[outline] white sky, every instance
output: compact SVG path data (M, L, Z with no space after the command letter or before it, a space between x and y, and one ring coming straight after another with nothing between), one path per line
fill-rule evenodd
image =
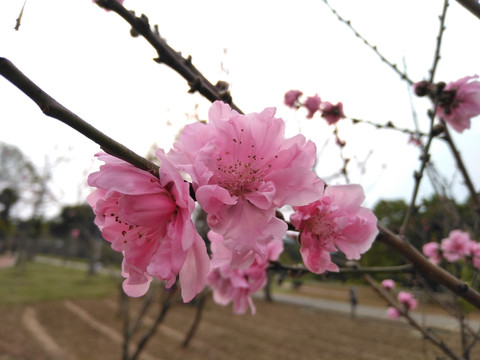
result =
M333 130L321 118L306 121L303 110L296 113L283 105L283 94L290 89L300 89L307 95L318 93L325 101L343 101L346 115L382 123L391 120L398 126L413 128L407 85L329 11L321 0L285 1L281 0L203 1L125 0L125 6L138 14L145 13L171 46L185 55L192 54L194 63L213 84L220 79L230 82L234 102L245 112L261 111L265 107L277 107L277 114L286 120L289 137L300 130L321 149ZM190 95L185 81L171 69L151 61L156 52L141 38L130 38L128 25L117 14L105 12L89 0L28 0L19 32L12 30L24 0L0 1L0 56L8 58L38 85L65 106L102 131L143 156L154 142L168 150L181 127L191 121L197 103L200 117L205 118L210 103L199 95ZM62 156L71 160L57 167L54 188L60 202L70 204L83 201L88 191L85 187L86 173L92 169L92 158L98 146L58 121L44 116L34 103L4 79L0 77L0 118L3 124L0 134L0 141L16 145L41 168L47 156L50 162ZM409 76L416 81L428 78L443 1L332 0L331 4L386 56L401 67L404 58ZM414 170L418 168L418 149L407 144L408 136L360 125L353 127L348 119L339 124L340 136L347 141L346 154L362 160L371 152L364 175L351 163L351 180L364 186L368 205L372 205L380 198L410 198ZM447 28L442 47L442 59L435 79L448 82L464 76L480 73L480 50L476 40L480 31L480 20L452 0L447 17ZM480 131L479 119L472 121L472 128L455 138L478 187L479 176L477 139ZM317 173L326 178L341 167L336 146L329 146L319 155ZM445 145L437 141L432 148L433 156L447 178L452 180L455 166ZM414 99L422 128L427 129L426 99ZM453 188L462 201L467 192L460 183ZM425 183L421 194L430 194L430 187ZM222 64L228 71L227 75L221 68Z

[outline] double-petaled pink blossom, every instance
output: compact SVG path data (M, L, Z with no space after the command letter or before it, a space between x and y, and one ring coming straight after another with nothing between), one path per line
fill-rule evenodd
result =
M207 283L213 290L213 297L215 302L222 305L226 305L233 302L233 309L236 314L244 314L249 306L253 315L256 311L251 296L265 286L267 279L267 269L270 260L277 260L280 254L283 250L283 244L281 240L272 240L267 245L265 258L258 255L256 255L253 262L246 268L232 268L231 264L232 258L232 251L226 247L222 235L210 231L208 235L211 242L212 259L210 271L207 278Z
M291 90L284 94L284 104L289 107L294 107L297 105L298 99L303 93L301 91L297 90Z
M478 74L474 76L468 76L453 82L448 83L442 91L445 95L445 99L441 99L437 111L437 115L445 120L452 128L461 133L466 129L469 129L471 125L471 118L472 118L480 114L480 81L470 81L478 78Z
M390 291L391 289L392 291L395 287L395 282L391 279L386 279L381 282L382 289L383 288Z
M424 244L422 248L423 254L427 257L428 257L431 262L435 264L439 264L440 263L442 259L442 255L440 249L440 244L436 242L429 242L425 244Z
M208 124L199 122L186 126L180 135L169 156L181 170L190 175L197 200L208 215L207 220L211 229L224 237L225 244L233 253L233 267L248 266L258 254L265 259L267 255L267 244L274 239L281 239L287 230L287 225L275 216L275 209L288 204L296 206L307 204L320 197L323 191L324 184L312 170L316 156L316 148L313 142L307 141L303 135L284 139L285 124L282 119L274 117L275 109L269 107L260 113L242 115L232 110L228 104L217 101L210 107Z
M98 158L104 162L99 171L91 174L88 178L88 185L98 188L87 198L96 215L95 222L102 232L103 237L112 244L113 249L124 254L122 273L125 278L123 289L129 296L141 296L145 294L153 277L166 281L166 287L171 287L179 276L182 289L182 296L185 302L189 301L204 287L209 267L209 260L204 242L195 229L191 219L194 203L189 194L189 186L160 149L156 154L161 162L158 178L127 163L104 153L97 154Z
M361 254L369 249L378 233L376 217L371 210L361 206L364 199L363 189L358 185L339 185L327 187L322 198L308 205L299 207L293 207L294 212L290 217L292 225L301 232L301 254L306 267L314 273L321 273L325 271L337 271L338 267L331 261L330 252L334 252L338 249L342 251L348 259L359 259Z
M453 230L449 233L449 237L442 240L441 243L441 247L442 253L444 258L450 262L455 262L461 259L463 259L471 254L471 246L473 241L468 233L460 230Z

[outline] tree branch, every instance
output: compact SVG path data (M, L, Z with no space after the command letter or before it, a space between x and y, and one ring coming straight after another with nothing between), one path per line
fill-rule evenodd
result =
M408 311L405 311L403 307L395 300L391 294L384 289L380 287L370 275L365 275L364 278L380 296L384 298L390 305L396 308L399 312L408 322L411 326L415 328L419 331L430 341L442 350L446 354L451 358L457 360L462 360L463 358L457 354L451 349L440 339L430 330L423 327L414 319L410 315Z
M458 4L459 3L472 13L474 15L478 18L480 19L480 5L478 1L476 0L457 0Z
M138 155L123 145L112 139L89 124L59 103L34 83L27 77L12 63L8 59L0 57L0 74L8 80L38 105L44 114L50 117L57 119L76 130L99 145L104 151L137 167L158 176L158 166Z
M189 93L193 93L197 91L210 101L213 102L219 100L229 104L235 110L240 113L243 113L233 102L231 95L225 87L223 82L218 82L216 86L209 82L199 70L193 65L191 55L187 58L183 58L181 53L177 52L168 45L165 40L160 37L157 27L152 31L147 16L143 15L137 17L133 12L129 11L121 4L115 0L97 0L96 3L101 7L115 12L132 26L132 36L142 35L157 51L158 57L153 60L159 63L163 63L170 67L183 77L188 83L190 87Z
M377 239L395 250L405 258L410 261L415 268L424 276L441 284L460 297L461 297L479 309L480 309L480 294L464 282L449 273L442 268L432 263L427 259L414 247L412 245L379 224L380 235Z

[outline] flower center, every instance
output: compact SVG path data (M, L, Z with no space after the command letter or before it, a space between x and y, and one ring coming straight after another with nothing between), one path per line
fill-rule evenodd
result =
M216 161L216 174L218 185L228 190L231 195L240 196L251 192L258 191L259 187L263 182L263 178L265 174L272 166L264 157L257 154L256 145L249 141L243 141L241 136L238 138L233 138L224 151L217 156ZM241 135L243 135L243 129L241 129ZM279 158L276 154L274 158Z

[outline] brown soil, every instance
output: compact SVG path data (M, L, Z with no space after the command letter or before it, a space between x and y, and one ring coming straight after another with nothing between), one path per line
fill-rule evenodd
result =
M269 303L256 299L257 315L234 315L230 307L222 307L207 301L200 326L194 339L188 348L182 348L181 344L195 314L195 307L190 305L178 305L173 307L153 338L147 345L142 360L160 359L168 360L185 359L259 359L289 360L294 359L364 359L368 360L401 359L434 359L442 354L404 323L363 318L352 319L348 316L276 303ZM51 302L27 306L0 307L0 360L98 359L107 360L120 360L123 335L122 325L117 298ZM458 351L460 341L455 333L441 332L440 334L449 345ZM152 322L158 307L148 314L147 326ZM138 309L140 301L133 301L130 306L134 310ZM471 358L480 359L480 348Z

